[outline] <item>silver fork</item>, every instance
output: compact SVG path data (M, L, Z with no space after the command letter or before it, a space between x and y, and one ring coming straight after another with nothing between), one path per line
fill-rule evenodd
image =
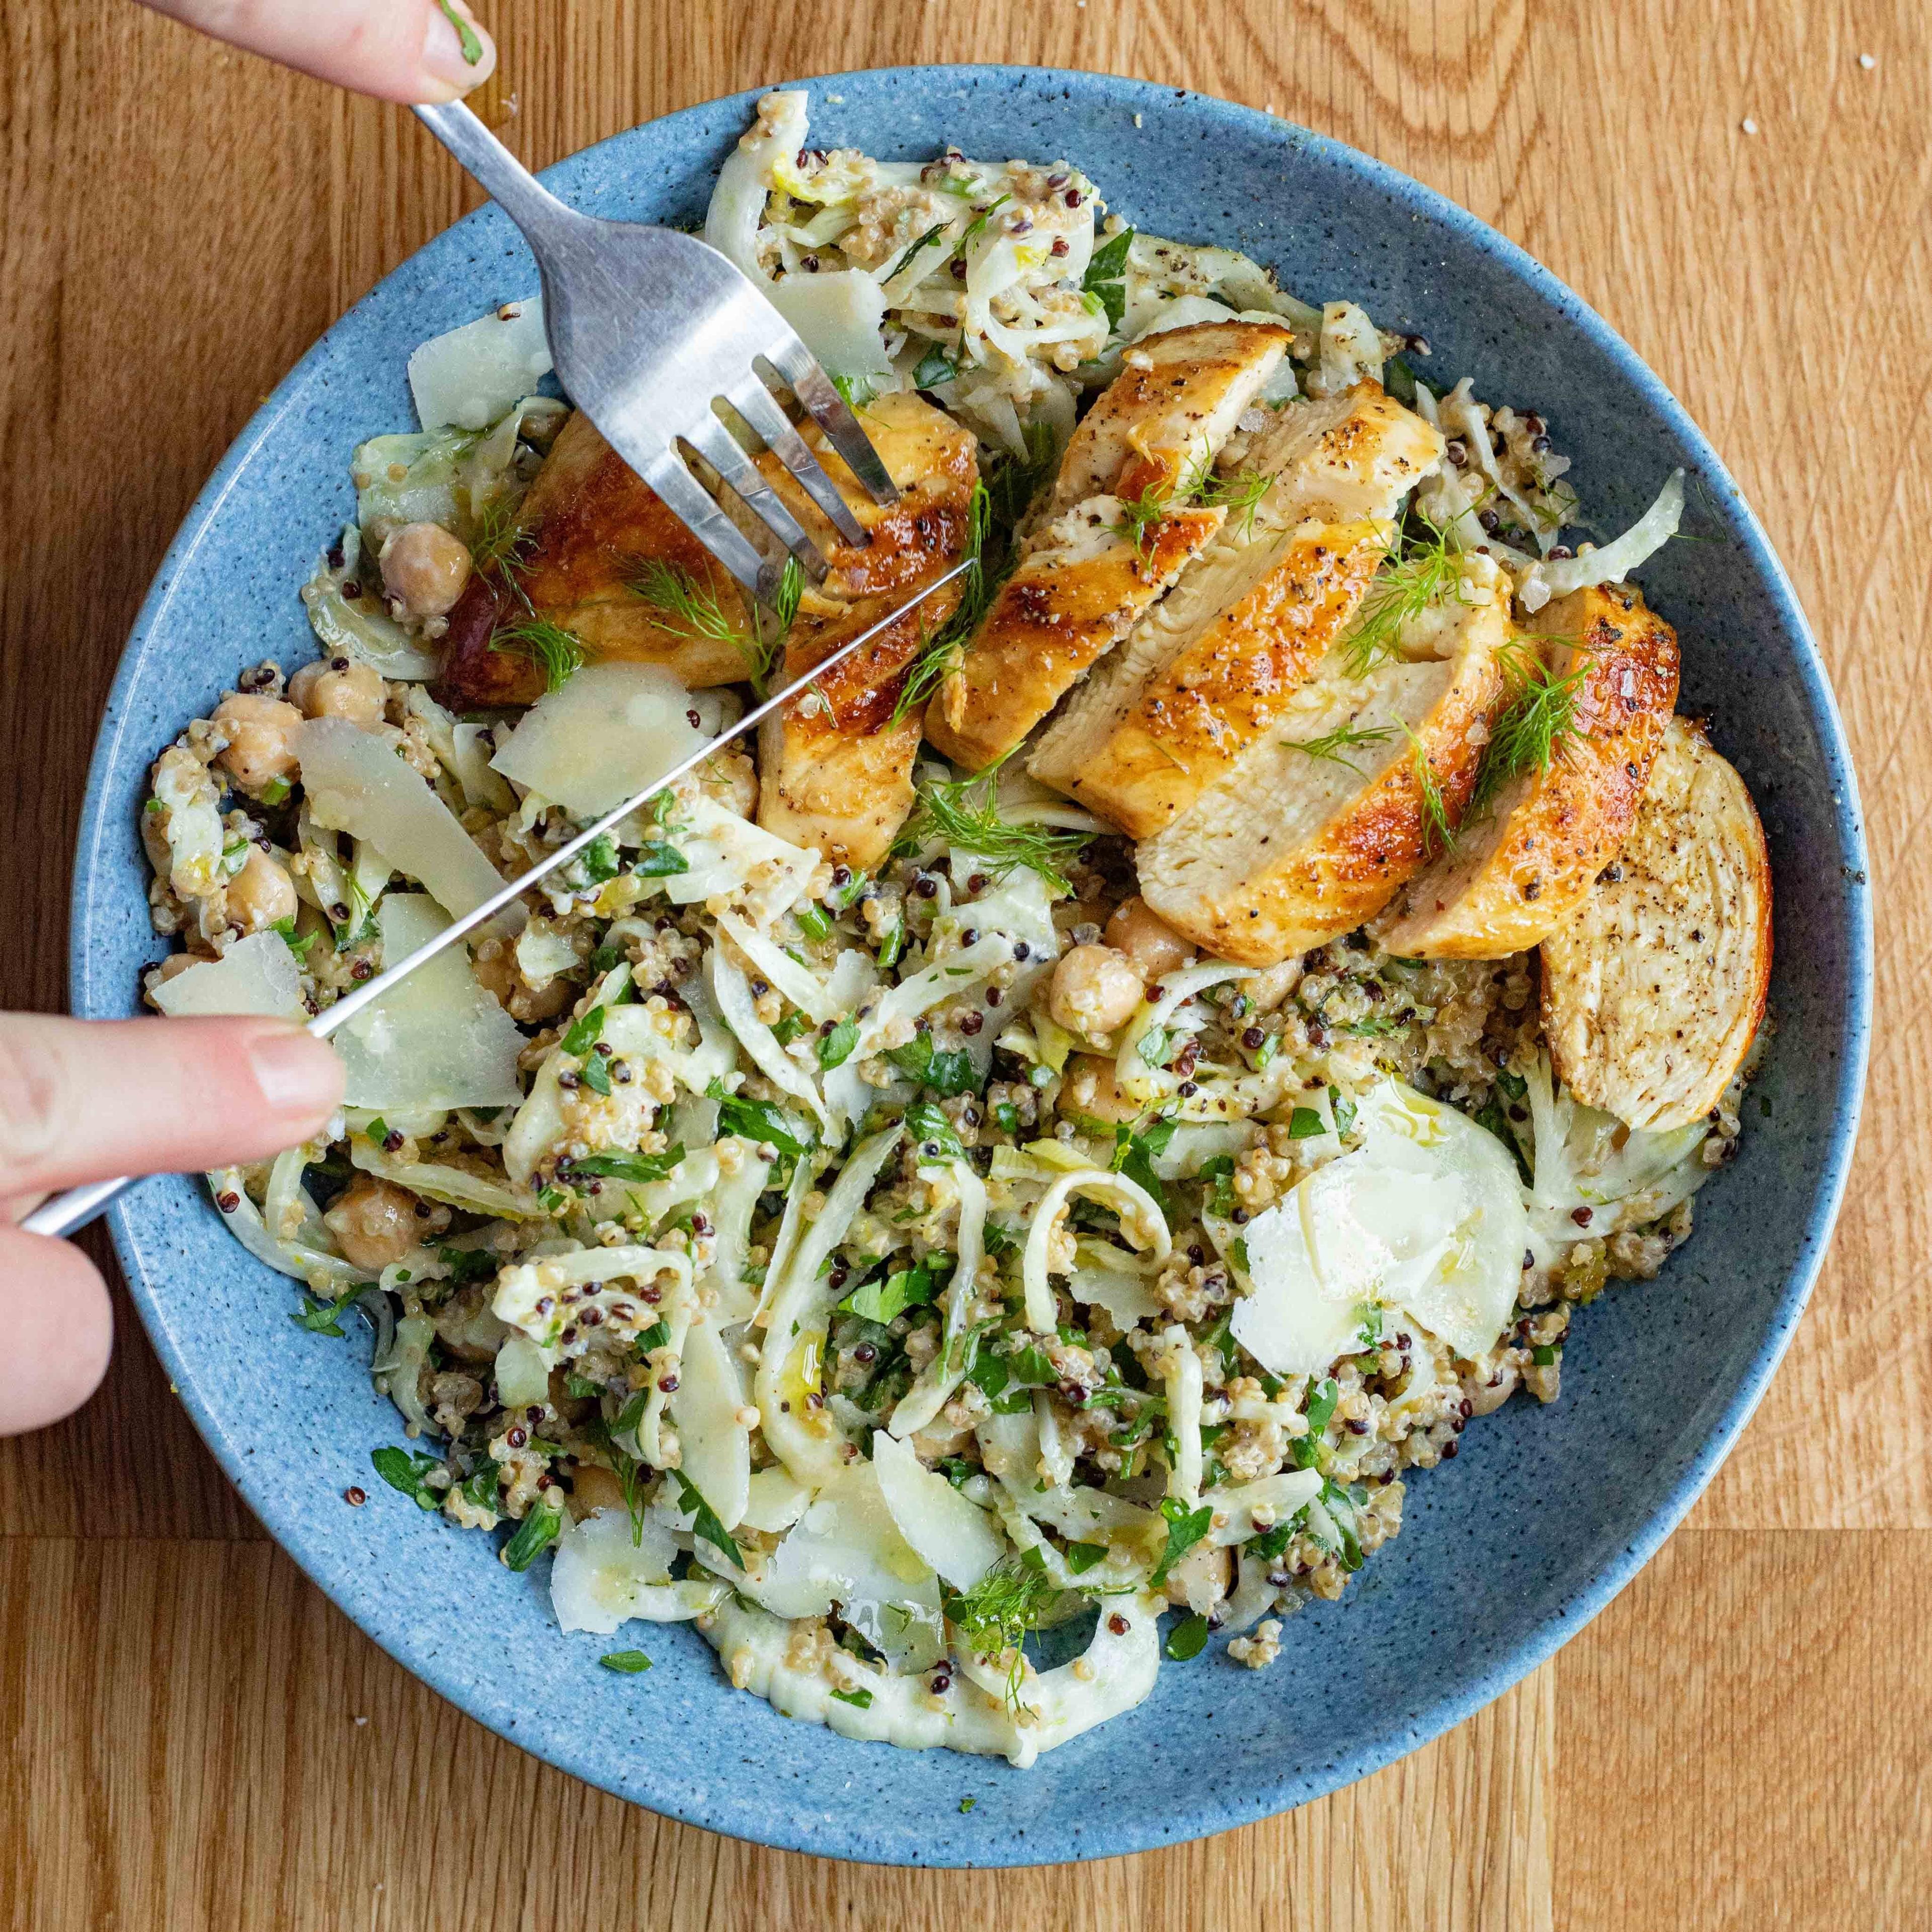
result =
M760 373L762 363L789 386L875 503L891 504L898 494L882 463L832 381L780 312L733 262L700 239L671 230L587 217L563 204L531 175L466 106L456 104L415 107L416 115L519 227L538 263L552 357L561 383L610 444L693 532L749 595L772 607L788 554L817 578L825 562L812 538L771 488L713 406L721 400L777 458L848 542L863 547L866 534ZM778 550L761 554L722 509L680 452L680 442L693 449L772 534Z

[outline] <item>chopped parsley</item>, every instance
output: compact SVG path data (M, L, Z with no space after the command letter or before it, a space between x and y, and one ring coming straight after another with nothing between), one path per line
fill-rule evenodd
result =
M874 1700L874 1694L868 1688L835 1689L830 1694L832 1698L862 1710L870 1709Z
M979 1083L970 1053L965 1048L943 1051L935 1048L930 1034L919 1034L904 1046L889 1049L885 1056L902 1075L945 1098L975 1090Z
M1168 1526L1166 1545L1150 1580L1152 1588L1161 1587L1174 1565L1208 1533L1211 1526L1214 1512L1211 1505L1204 1504L1190 1512L1179 1500L1171 1497L1162 1498L1160 1509Z
M844 1064L855 1048L860 1034L857 1020L849 1016L839 1019L830 1032L823 1035L818 1042L817 1054L821 1069L829 1071Z
M620 1674L634 1675L639 1674L652 1668L652 1660L640 1650L632 1649L604 1654L598 1661L603 1668Z
M644 1185L667 1178L685 1159L685 1149L676 1143L661 1155L638 1153L605 1153L580 1156L560 1160L557 1167L558 1179L572 1186L580 1179L613 1178Z
M1176 1628L1168 1641L1166 1652L1169 1658L1176 1661L1189 1661L1199 1654L1206 1643L1210 1630L1206 1616L1196 1613L1186 1618Z
M501 1560L508 1568L520 1572L527 1570L542 1552L556 1542L560 1531L562 1504L540 1498L531 1506L515 1532L502 1550Z
M410 1452L392 1445L373 1450L370 1461L377 1474L392 1487L410 1497L422 1510L434 1510L440 1506L441 1494L425 1481L429 1472L442 1466L442 1459L429 1452Z
M742 1573L746 1567L737 1546L700 1490L680 1469L668 1472L678 1488L681 1507L693 1517L692 1533L694 1539L709 1544Z

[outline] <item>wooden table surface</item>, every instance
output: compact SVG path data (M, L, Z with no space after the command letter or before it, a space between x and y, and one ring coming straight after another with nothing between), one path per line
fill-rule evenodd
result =
M85 1928L1602 1928L1924 1925L1932 1828L1932 1369L1924 1235L1932 1005L1907 975L1932 936L1932 142L1927 14L1913 0L1689 1L1220 0L1220 4L758 0L495 0L504 59L484 111L532 165L688 103L782 76L914 61L998 59L1105 69L1211 90L1341 137L1430 183L1522 242L1600 310L1687 402L1758 507L1816 626L1858 756L1879 889L1880 1046L1852 1193L1817 1296L1759 1417L1688 1523L1628 1592L1550 1664L1448 1737L1328 1800L1205 1844L1099 1864L988 1876L886 1873L767 1852L660 1820L551 1771L457 1713L375 1650L266 1541L184 1420L124 1298L118 1353L104 1392L67 1425L0 1446L0 1918L22 1932ZM377 278L472 203L453 167L406 117L226 52L122 1L7 0L0 10L0 384L7 436L0 480L1 992L10 1006L62 1001L68 860L94 725L128 624L171 533L218 457L276 379Z

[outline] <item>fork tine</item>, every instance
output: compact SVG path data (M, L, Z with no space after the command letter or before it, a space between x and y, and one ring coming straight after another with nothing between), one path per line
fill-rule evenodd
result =
M667 451L652 458L643 472L644 480L734 577L748 596L770 605L774 603L781 567L760 555L674 452Z
M826 562L816 544L716 415L707 412L684 433L684 438L705 458L728 484L791 555L815 576L823 576Z
M789 382L803 406L820 424L830 442L875 502L884 506L897 502L898 494L879 457L831 380L796 334L788 334L766 350L769 359Z
M849 544L862 548L868 541L866 532L812 452L764 382L754 374L728 394L727 400L752 430L763 440Z

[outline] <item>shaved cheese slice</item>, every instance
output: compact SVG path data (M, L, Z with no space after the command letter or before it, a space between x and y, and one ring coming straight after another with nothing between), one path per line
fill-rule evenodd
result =
M418 882L453 916L468 913L501 888L505 882L430 786L382 738L338 717L306 721L292 735L310 812L316 824L370 841L399 869Z
M170 1016L211 1015L260 1015L300 1019L304 1014L296 958L280 934L272 931L255 933L234 943L220 958L196 964L156 987L154 1003Z
M485 428L528 393L553 367L541 295L505 303L488 316L424 341L412 353L407 364L408 379L422 427L427 432L451 426L472 430Z
M627 1510L601 1509L575 1524L566 1508L562 1514L550 1582L553 1606L562 1630L610 1634L632 1618L658 1622L684 1621L700 1616L729 1594L728 1585L700 1577L673 1583L669 1568L678 1551L669 1526L648 1516L634 1522Z
M465 947L453 944L344 1025L333 1041L349 1072L346 1099L350 1106L393 1110L512 1106L523 1099L517 1061L526 1042L514 1022L477 980ZM400 961L448 923L436 903L424 895L391 892L381 900L377 914L386 962Z
M913 1550L946 1582L961 1591L970 1590L999 1561L1006 1546L990 1518L942 1476L926 1468L912 1449L881 1430L873 1437L873 1462L881 1496L896 1528Z
M793 1618L824 1616L836 1604L842 1618L904 1670L924 1669L944 1653L938 1582L931 1568L902 1537L884 1498L874 1465L862 1460L844 1468L824 1486L764 1567L762 1576L740 1586L766 1609Z
M704 742L688 717L690 698L681 680L662 666L640 662L613 661L584 665L560 688L538 699L491 760L494 770L580 817L594 818L652 784Z
M1514 1308L1529 1226L1514 1162L1499 1140L1456 1110L1390 1080L1359 1103L1364 1145L1318 1168L1245 1230L1252 1292L1234 1306L1233 1334L1264 1366L1276 1375L1317 1373L1352 1348L1366 1312L1376 1306L1399 1309L1466 1358L1492 1350Z

